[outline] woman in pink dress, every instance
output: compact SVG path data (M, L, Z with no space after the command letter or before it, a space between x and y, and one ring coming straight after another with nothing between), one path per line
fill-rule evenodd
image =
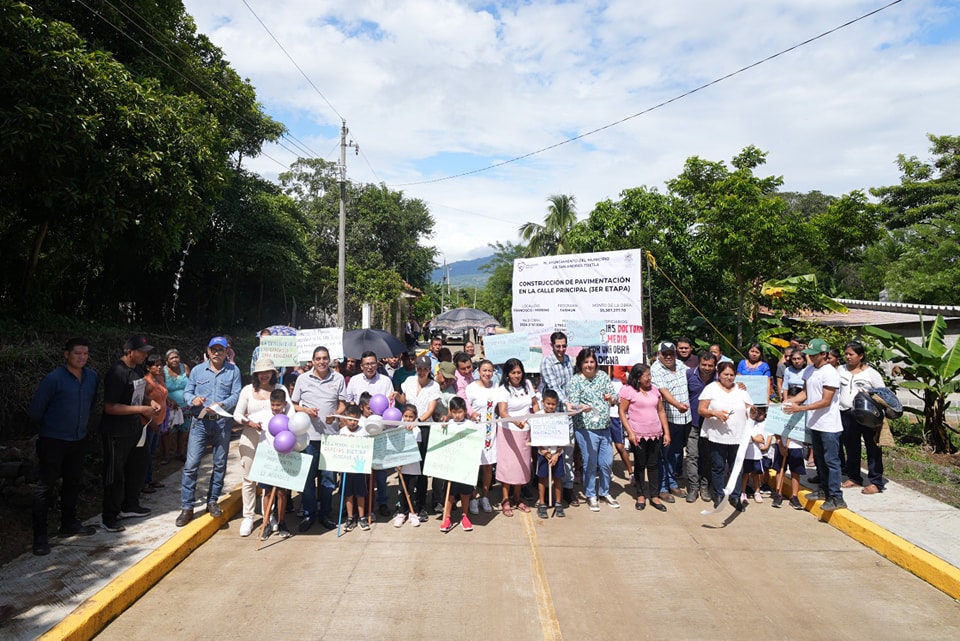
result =
M510 496L511 486L513 491L513 504L523 512L529 512L530 508L521 500L521 487L531 480L531 452L528 421L524 419L502 421L497 432L497 458L496 479L501 482L503 489L501 509L505 516L513 516ZM539 405L532 384L526 379L522 362L513 357L504 364L501 394L498 404L498 414L503 419L539 412Z

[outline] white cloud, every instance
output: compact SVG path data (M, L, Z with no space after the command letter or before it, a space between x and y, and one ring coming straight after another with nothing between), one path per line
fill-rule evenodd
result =
M639 112L877 8L881 1L793 2L643 2L635 0L489 3L436 0L349 1L247 0L269 28L346 121L377 174L360 158L350 155L347 168L353 181L385 181L391 187L458 173L525 154ZM590 137L498 169L444 182L396 187L429 203L437 223L434 242L451 261L478 254L489 242L516 240L516 228L527 220L541 221L549 194L574 193L584 217L598 201L639 185L658 186L678 174L689 155L725 161L750 143L770 152L766 173L784 175L786 189L838 193L897 182L896 154L927 155L926 133L955 134L960 79L948 69L960 52L960 16L955 6L929 0L901 4L688 97ZM243 4L230 0L187 0L187 10L243 77L249 77L266 105L317 153L332 160L340 119L302 77ZM261 157L249 166L272 178L281 168ZM287 164L294 159L287 151L271 147L267 152Z

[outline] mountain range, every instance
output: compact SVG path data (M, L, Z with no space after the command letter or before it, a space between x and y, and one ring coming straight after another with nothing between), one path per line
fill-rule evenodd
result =
M449 277L451 288L483 288L489 276L488 272L481 271L480 267L490 262L495 257L492 255L470 260L456 261L447 265L447 273ZM443 282L443 266L431 272L431 281L438 283Z

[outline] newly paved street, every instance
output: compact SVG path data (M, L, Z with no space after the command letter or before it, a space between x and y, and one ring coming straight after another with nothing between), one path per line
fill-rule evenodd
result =
M382 520L369 532L356 530L337 539L335 532L312 531L283 541L273 536L259 552L254 538L239 538L237 518L193 554L101 633L99 639L406 639L732 639L940 640L960 637L960 604L803 510L772 509L768 500L733 518L729 506L721 515L700 516L704 503L670 505L667 513L634 510L632 497L620 493L622 509L590 513L585 506L567 510L567 518L542 521L532 514L478 516L475 531L440 534L437 521L399 529Z

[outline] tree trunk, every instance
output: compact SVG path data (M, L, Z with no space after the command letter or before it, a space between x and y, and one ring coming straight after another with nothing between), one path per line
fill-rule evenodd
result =
M23 290L24 294L28 294L31 289L32 282L34 278L42 245L49 228L49 219L44 219L37 230L24 275L23 286Z
M932 390L924 390L924 408L925 430L930 436L932 445L935 453L953 453L953 446L945 425L945 405L943 396Z

